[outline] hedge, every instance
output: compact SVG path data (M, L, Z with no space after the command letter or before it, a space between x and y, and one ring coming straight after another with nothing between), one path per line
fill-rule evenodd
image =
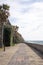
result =
M6 28L5 26L3 33L3 44L6 46L10 46L11 36L11 29L10 28Z

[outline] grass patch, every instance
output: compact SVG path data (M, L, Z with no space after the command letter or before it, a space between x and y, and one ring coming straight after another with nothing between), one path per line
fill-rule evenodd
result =
M0 51L4 50L2 49L4 48L0 48Z

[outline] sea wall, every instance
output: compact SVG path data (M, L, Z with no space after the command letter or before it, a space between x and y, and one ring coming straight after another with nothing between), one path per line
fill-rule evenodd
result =
M43 53L43 45L31 43L26 43L28 46L29 44L29 46L34 48L42 53Z

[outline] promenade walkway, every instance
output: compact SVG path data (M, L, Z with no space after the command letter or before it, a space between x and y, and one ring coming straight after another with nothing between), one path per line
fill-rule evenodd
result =
M11 47L10 49L3 53L3 52L0 54L0 65L43 65L43 57L42 59L43 56L37 51L33 49L27 45L23 43L22 43L18 44L19 45L12 47L14 48ZM6 55L2 55L1 57L1 54L5 54ZM36 54L36 52L37 52L37 53ZM40 54L40 55L39 56L39 54ZM6 56L7 56L7 57L6 58ZM42 56L42 57L41 58L41 56ZM4 57L5 57L5 58L4 59Z
M30 48L30 47L23 43L21 43L19 48L17 52L14 54L12 58L8 64L9 65L43 65L43 59Z

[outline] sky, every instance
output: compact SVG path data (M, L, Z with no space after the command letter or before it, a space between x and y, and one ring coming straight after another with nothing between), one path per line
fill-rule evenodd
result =
M0 0L0 5L4 3L4 4L8 4L10 7L10 11L9 9L10 15L9 19L12 25L18 25L19 27L19 28L18 32L22 34L23 38L26 40L43 40L43 0L2 0L4 1Z

